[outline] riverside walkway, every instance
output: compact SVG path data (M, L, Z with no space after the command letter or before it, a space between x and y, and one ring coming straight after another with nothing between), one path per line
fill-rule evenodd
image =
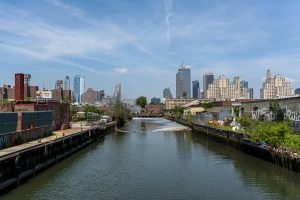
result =
M99 139L104 138L105 134L109 133L110 131L114 131L115 126L115 122L104 124L95 124L91 126L87 124L79 123L72 124L71 128L66 130L54 131L50 136L28 142L15 146L0 150L0 193L4 192L12 187L17 186L25 180L34 176L38 173L57 163L77 151Z
M20 152L24 150L27 150L36 146L40 146L42 144L54 142L63 138L68 138L66 137L72 136L81 132L82 131L86 130L90 130L100 127L98 126L91 126L86 124L76 123L72 123L70 129L55 131L54 130L50 136L35 140L18 145L0 150L0 160L9 155ZM111 126L115 124L112 122L107 124L107 126Z

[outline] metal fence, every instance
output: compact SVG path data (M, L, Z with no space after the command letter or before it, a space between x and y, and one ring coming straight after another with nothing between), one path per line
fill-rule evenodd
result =
M16 130L18 117L18 113L8 112L3 112L5 113L0 113L0 134L2 134L6 133L15 132Z
M46 126L51 126L52 124L52 111L39 111L37 112L22 112L22 130L27 129Z

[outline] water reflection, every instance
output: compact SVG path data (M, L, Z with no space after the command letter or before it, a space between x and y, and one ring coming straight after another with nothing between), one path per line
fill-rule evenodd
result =
M255 186L263 189L270 193L272 197L277 199L282 197L292 199L298 199L300 196L300 174L293 172L281 167L254 157L235 150L235 149L220 144L204 136L200 136L199 134L192 134L193 141L206 147L208 151L212 154L217 154L221 156L231 162L234 166L235 171L239 174L241 179L245 185L245 187L251 187Z
M219 144L205 137L185 131L171 132L153 132L153 130L177 126L175 123L162 119L134 119L123 128L128 133L113 132L105 137L105 141L96 143L67 159L4 196L1 199L91 199L171 199L247 199L298 199L300 192L300 178L298 174L245 154L227 146Z

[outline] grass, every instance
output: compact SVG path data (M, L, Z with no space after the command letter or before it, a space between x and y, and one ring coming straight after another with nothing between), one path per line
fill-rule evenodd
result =
M295 149L295 150L300 151L300 135L292 134L290 135L288 135L284 143L283 144L284 147Z

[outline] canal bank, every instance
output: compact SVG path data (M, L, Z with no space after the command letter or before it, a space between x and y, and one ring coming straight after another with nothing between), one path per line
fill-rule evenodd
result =
M62 160L77 151L99 139L103 139L106 133L107 133L115 129L115 123L111 122L104 127L93 127L77 128L54 132L51 136L6 149L0 150L0 192L2 193L20 184L39 173Z
M275 148L267 146L261 146L247 139L244 134L239 133L231 131L227 131L203 125L192 123L191 127L194 133L205 135L212 139L225 145L227 145L237 149L238 150L251 155L280 166L293 171L300 173L300 157L299 155L284 149ZM187 126L188 125L185 121L181 120L175 120L176 122ZM165 118L171 120L173 119Z
M300 194L300 174L291 171L242 152L219 143L201 134L195 134L190 131L178 131L156 132L160 130L180 126L176 123L163 119L144 119L134 119L121 128L128 133L113 132L105 136L105 140L100 140L72 155L11 191L1 196L1 200L26 200L41 199L45 200L62 199L121 199L138 199L149 200L158 199L162 200L211 199L237 200L242 199L249 200L256 199L269 200L298 199Z

